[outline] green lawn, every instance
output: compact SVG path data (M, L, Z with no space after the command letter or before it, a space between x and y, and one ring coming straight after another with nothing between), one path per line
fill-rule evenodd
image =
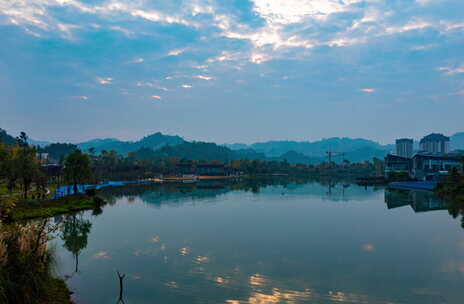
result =
M55 215L71 214L78 211L85 210L94 209L105 203L97 197L91 197L84 195L79 195L77 196L70 196L60 199L55 200L35 201L30 200L17 202L15 207L11 210L11 218L13 221L37 218L43 218L57 216Z

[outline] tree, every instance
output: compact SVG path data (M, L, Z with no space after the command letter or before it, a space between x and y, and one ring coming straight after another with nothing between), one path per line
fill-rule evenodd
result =
M7 182L7 187L10 192L15 188L18 177L18 169L15 163L15 156L19 148L15 147L10 148L5 150L2 154L0 162L0 178L5 177Z
M94 147L90 147L88 150L88 151L91 156L95 156L96 152L96 149Z
M27 145L27 138L23 131L20 138L19 142L19 148L13 157L12 162L13 168L11 169L13 176L19 178L22 184L23 188L24 198L27 199L27 194L29 190L31 184L34 179L38 176L40 171L38 162L36 156L36 149Z
M77 146L73 144L61 143L53 143L41 149L42 152L47 153L48 153L50 158L61 163L66 156L73 152L77 150Z
M17 137L17 141L19 146L22 147L27 147L28 145L28 137L26 133L25 132L21 132L19 137Z
M6 145L1 142L0 143L0 179L5 177L6 171L5 166L6 168L6 163L9 156L9 153L7 149Z
M77 194L78 190L78 185L84 183L90 179L92 175L91 166L91 162L89 156L83 153L79 149L68 155L65 160L64 169L65 180L73 185L74 194Z

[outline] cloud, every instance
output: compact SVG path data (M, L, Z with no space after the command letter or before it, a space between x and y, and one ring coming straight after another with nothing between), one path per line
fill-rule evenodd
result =
M293 47L312 48L316 45L308 40L302 39L296 35L291 35L283 34L282 27L271 24L255 32L249 33L239 33L231 31L224 32L222 35L225 37L232 39L236 39L249 40L256 48L260 48L269 45L275 50L284 47Z
M82 101L86 101L90 98L87 96L75 96L75 98L80 100Z
M364 88L359 90L360 92L369 93L369 94L372 93L376 92L376 89L372 88Z
M208 63L219 62L227 61L236 60L240 57L237 56L238 53L235 53L227 51L222 51L220 55L216 56L217 57L209 58L207 61Z
M167 55L170 56L176 56L180 55L185 51L181 49L175 49L170 51L169 51Z
M422 6L428 5L429 4L433 2L435 0L415 0L415 2Z
M152 9L146 9L144 3L136 1L132 2L128 2L120 0L109 1L101 5L95 5L85 4L77 0L26 0L18 1L0 0L0 15L5 15L11 18L13 23L22 26L30 26L38 28L44 31L61 31L69 34L69 31L78 26L60 23L57 18L53 17L52 11L57 8L64 8L71 9L78 12L97 16L101 18L120 16L144 19L153 22L171 24L179 24L187 26L196 26L195 24L172 12L167 13ZM116 26L110 28L116 30L120 29L126 34L132 33ZM72 38L68 34L66 38Z
M463 64L459 66L447 67L441 67L437 69L440 71L444 71L446 75L453 75L457 74L464 73L464 64Z
M109 259L110 257L107 252L103 251L99 251L101 252L97 252L93 257L93 258L98 259Z
M272 57L266 54L262 53L255 53L251 55L249 61L256 64L260 64L264 62L268 61L272 59Z
M71 96L72 99L82 101L86 101L90 98L87 96L83 95L81 96Z
M97 77L96 79L97 83L98 83L102 85L107 85L112 84L113 78L109 77Z
M130 62L132 63L136 63L135 64L139 63L143 63L145 61L144 58L139 57L134 59Z
M193 86L188 84L185 84L181 85L181 88L192 88Z
M341 47L358 44L360 43L364 43L367 41L365 37L360 37L362 38L340 38L331 40L326 43L326 45L333 47Z
M150 82L138 81L136 84L137 87L152 87L156 86L154 84Z
M286 24L300 23L309 18L313 18L318 19L325 18L332 14L341 12L348 9L348 8L351 3L359 2L361 1L349 1L327 0L253 0L254 6L254 11L269 22L271 23Z
M123 34L128 37L132 37L136 34L134 32L120 26L110 26L109 29L115 31L119 32Z
M205 80L210 81L208 80L213 80L214 78L210 76L202 75L197 75L193 77L195 78Z
M458 30L464 30L464 23L460 22L461 23L452 22L444 20L443 20L439 22L441 23L440 24L443 29L444 32L448 32Z
M391 26L386 28L386 33L391 34L402 33L410 31L421 30L422 30L429 27L433 27L435 25L431 23L423 20L422 19L414 18L414 19L410 21L406 24L402 26Z
M82 28L80 27L82 26L75 25L73 24L57 23L57 29L62 32L61 33L62 37L68 39L74 39L73 32L71 31Z
M136 81L136 86L139 87L148 87L157 89L163 91L169 91L169 89L165 87L161 86L158 85L152 82L146 81L138 81L137 83Z
M197 69L202 69L204 70L208 68L208 65L195 65L191 67Z

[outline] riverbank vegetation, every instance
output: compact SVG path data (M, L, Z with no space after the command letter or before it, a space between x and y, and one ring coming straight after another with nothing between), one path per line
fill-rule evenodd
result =
M462 167L460 172L457 168L452 168L442 182L439 183L435 191L439 196L447 200L457 202L464 204L464 157L462 160Z
M434 191L439 197L446 201L449 213L453 218L461 217L461 225L464 229L464 159L463 157L461 171L459 171L455 168L451 169L449 173L442 182L440 182Z
M53 252L48 247L48 243L50 236L56 228L49 225L48 220L37 222L24 225L16 224L7 225L0 223L0 303L11 304L71 304L70 293L64 281L53 276L54 257Z
M73 195L53 200L37 201L32 200L28 201L22 201L16 204L6 212L4 216L6 221L15 222L23 220L39 218L48 218L60 215L64 215L73 214L79 211L88 210L100 210L105 203L102 199L96 196L80 195Z
M91 159L88 155L76 150L72 152L63 159L64 167L49 174L48 166L43 166L37 149L27 143L27 134L21 133L15 145L0 144L0 214L6 222L10 222L27 219L38 218L44 218L64 214L68 214L82 210L101 208L104 202L91 191L86 194L78 193L78 185L92 181ZM72 196L55 196L58 188L64 184L72 187Z
M223 167L218 175L245 176L283 175L292 176L305 176L356 177L373 175L376 169L375 162L352 163L345 161L341 163L299 164L290 163L284 160L253 159L253 155L239 155L245 157L237 159L237 155L229 153L227 148L209 144L200 144L180 145L175 147L165 147L156 152L151 149L143 148L136 152L121 155L114 151L102 151L98 155L94 148L88 148L87 153L82 152L72 145L68 144L56 144L41 148L29 146L27 134L23 133L16 139L16 144L0 144L0 199L8 198L14 201L43 200L54 196L54 190L64 185L72 185L76 193L77 185L84 183L96 184L103 181L112 180L135 180L168 176L180 176L191 173L185 171L186 165L195 175L194 168L203 165L219 165ZM53 158L60 157L59 161ZM46 150L47 154L43 155Z

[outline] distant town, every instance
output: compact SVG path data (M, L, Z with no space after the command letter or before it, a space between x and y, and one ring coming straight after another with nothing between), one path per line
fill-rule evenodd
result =
M450 138L442 134L436 133L432 133L422 138L419 143L419 149L415 151L414 146L414 140L410 138L401 138L396 140L396 153L388 154L385 158L385 176L388 177L394 174L403 174L413 179L421 181L440 181L452 168L461 169L461 160L464 155L464 150L456 150L450 151Z

